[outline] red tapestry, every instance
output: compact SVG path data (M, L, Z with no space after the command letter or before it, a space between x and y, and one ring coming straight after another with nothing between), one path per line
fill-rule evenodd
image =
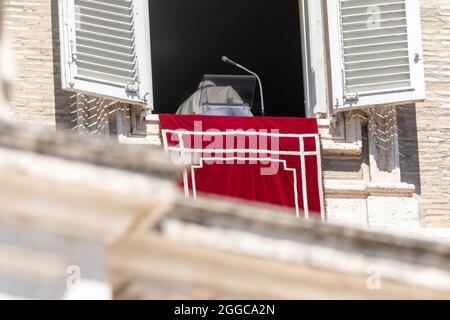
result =
M320 214L321 210L319 171L317 155L316 138L318 131L317 121L313 119L291 118L199 116L181 115L160 115L161 130L174 130L182 134L180 143L180 136L171 132L165 134L167 146L181 146L188 150L193 150L195 155L190 161L198 165L193 173L193 179L189 170L189 188L193 189L193 180L197 193L209 193L295 208L304 209L305 204L300 152L303 144L303 150L308 155L304 157L304 165L307 205L311 215ZM299 135L312 134L300 140ZM259 153L254 150L268 150L273 151ZM223 150L233 150L237 152L227 153ZM196 131L197 135L191 134Z

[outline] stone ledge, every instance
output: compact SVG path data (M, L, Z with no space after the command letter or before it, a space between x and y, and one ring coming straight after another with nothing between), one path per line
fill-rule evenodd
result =
M374 196L393 196L395 197L400 196L404 196L411 197L415 191L415 186L410 184L402 183L369 183L368 187L367 187L369 195Z
M159 134L149 134L151 135L143 136L120 136L119 138L119 142L120 144L129 145L148 145L153 147L157 147L162 145L161 142L161 138L160 140Z
M404 183L370 183L368 184L363 181L337 180L325 180L324 185L325 193L327 197L341 197L350 196L360 198L366 198L370 196L397 197L412 197L415 191L415 187L416 186Z
M340 142L336 142L329 140L325 139L321 139L322 147L322 155L331 157L332 156L338 156L357 157L361 156L362 152L362 142L352 143Z
M328 119L317 119L317 121L319 129L322 128L328 128L330 125L330 120Z
M159 117L159 115L155 114L148 114L145 119L146 121L150 122L154 122L158 123L160 122Z

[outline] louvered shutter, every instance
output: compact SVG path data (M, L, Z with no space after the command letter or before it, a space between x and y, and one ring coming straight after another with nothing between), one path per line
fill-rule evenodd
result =
M105 97L127 102L152 105L152 100L150 38L148 4L148 0L59 0L61 47L61 64L63 89Z
M425 99L425 92L423 62L422 57L420 7L418 0L327 0L330 41L330 51L333 95L335 108L341 109L364 107L385 104L399 104Z

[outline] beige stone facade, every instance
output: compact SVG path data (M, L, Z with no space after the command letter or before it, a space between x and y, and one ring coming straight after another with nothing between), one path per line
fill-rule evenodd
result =
M422 17L423 39L427 100L423 103L417 103L415 119L413 109L401 108L399 113L402 119L401 126L407 130L416 125L417 130L415 138L412 130L411 137L404 139L402 147L404 151L403 155L409 163L411 168L412 162L416 161L416 180L421 182L419 188L421 215L425 224L429 226L450 226L450 92L450 0L422 0Z
M324 130L323 140L326 151L324 161L327 200L330 221L349 220L363 225L382 226L390 223L411 226L419 223L419 211L421 225L431 227L450 227L450 116L450 2L446 0L422 0L422 24L427 93L427 100L414 106L403 106L373 113L356 114L339 117L337 125L329 130ZM19 119L59 128L77 128L81 125L88 129L94 126L96 134L110 130L118 130L115 121L109 120L118 110L128 117L134 113L125 106L119 106L86 97L74 97L62 91L60 83L58 13L56 0L16 1L6 0L5 27L11 38L16 66L16 80L11 95L12 107ZM117 122L118 126L131 133L133 129L137 132L132 143L152 141L148 136L154 136L155 118L148 118L147 129L151 131L146 135L139 131L136 124L143 119L134 119L134 125ZM349 116L351 120L350 130L346 130L343 123ZM371 132L384 132L384 137L374 137ZM389 152L383 144L386 140L390 143ZM394 187L390 187L383 182L395 183ZM397 212L405 208L403 217ZM368 181L376 176L376 181Z
M57 1L47 0L30 1L20 0L5 0L4 5L4 28L10 39L10 44L15 65L15 79L10 96L12 109L19 119L51 127L68 127L73 119L71 115L72 110L69 98L70 94L62 92L60 83L59 40L58 15Z

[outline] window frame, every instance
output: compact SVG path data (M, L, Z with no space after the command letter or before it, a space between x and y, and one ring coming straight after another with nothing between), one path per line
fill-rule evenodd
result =
M326 46L326 34L324 8L323 4L321 0L299 0L301 41L302 45L303 80L305 103L305 109L306 117L313 118L320 114L327 114L329 110L328 105L328 87ZM323 39L318 42L317 39Z

